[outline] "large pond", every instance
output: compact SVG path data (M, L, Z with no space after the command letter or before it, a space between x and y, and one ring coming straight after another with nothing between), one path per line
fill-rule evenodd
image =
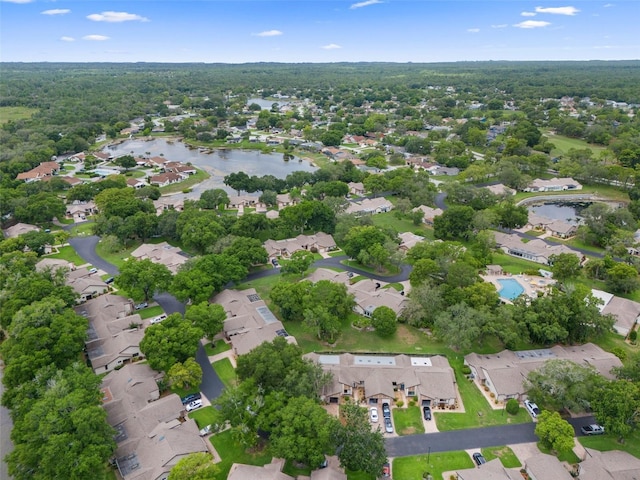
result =
M590 204L585 203L554 203L548 202L548 203L532 205L528 206L529 212L548 218L556 220L560 220L576 224L580 223L582 219L580 212Z
M263 110L270 110L275 102L281 107L289 104L289 102L285 99L280 99L272 100L260 98L249 98L247 101L247 105L250 105L254 103L259 105Z
M196 198L205 190L217 188L221 188L234 195L235 191L224 185L223 178L228 174L241 171L250 176L261 176L269 174L281 179L295 171L315 171L317 167L297 157L289 161L284 161L282 153L275 153L267 154L252 150L226 149L217 149L208 154L197 149L191 149L182 142L158 138L150 140L132 139L119 144L106 147L103 151L112 155L117 156L129 154L144 157L161 156L171 161L188 162L208 172L211 177L193 189L190 198Z

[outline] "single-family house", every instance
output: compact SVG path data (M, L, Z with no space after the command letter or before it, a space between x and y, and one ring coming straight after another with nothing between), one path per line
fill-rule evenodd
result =
M279 240L274 240L270 239L264 242L264 246L270 259L277 258L287 258L297 251L303 250L307 250L312 252L325 253L336 249L336 243L332 236L323 232L310 235L301 234L294 238Z
M364 195L366 191L364 186L362 182L349 182L348 185L349 189L349 193L356 196L362 196Z
M423 222L428 225L433 225L435 217L439 216L443 214L443 210L439 208L434 208L424 205L419 206L412 209L413 212L420 211L423 213Z
M193 166L184 164L180 162L167 162L164 166L165 172L170 172L179 174L194 175L198 170Z
M370 317L377 308L381 306L385 306L391 309L398 315L400 315L408 301L403 292L399 292L394 288L384 288L381 282L371 279L366 279L347 286L348 291L354 295L355 302L354 311L357 313L366 317Z
M583 185L571 178L554 178L550 179L535 179L523 190L526 192L543 192L564 191L581 190Z
M163 157L158 156L154 156L147 159L146 164L148 167L157 168L163 169L165 164L170 161L169 160Z
M127 186L128 186L135 189L140 189L148 185L147 184L147 183L141 179L135 178L129 177L131 178L127 178L126 182Z
M67 272L65 282L66 285L71 287L78 296L76 302L81 303L108 292L110 287L96 274L92 274L89 270L83 268L70 271Z
M73 263L63 259L49 258L41 258L35 266L36 272L43 272L48 270L53 271L60 269L62 269L65 273L72 270L75 270L75 266Z
M284 459L273 458L271 463L261 466L257 466L233 463L226 480L254 480L258 479L263 480L294 480L294 478L282 472L285 463Z
M285 338L287 342L296 343L295 338L289 335L282 324L273 314L254 289L241 290L243 291L229 290L224 290L213 298L212 303L217 303L223 307L227 315L223 325L223 332L226 339L231 343L233 351L236 355L243 355L265 342L270 342L279 337Z
M526 227L537 230L541 230L559 238L568 238L576 234L578 226L575 222L557 219L553 219L530 212L528 216L528 219Z
M5 238L16 238L21 235L25 234L32 231L40 231L41 229L37 226L25 223L16 223L16 224L3 230L3 234Z
M557 457L549 454L540 453L526 459L524 468L531 480L573 480L573 478L568 470L564 466Z
M187 262L188 256L177 247L173 247L166 242L162 242L158 244L143 244L133 251L132 251L130 256L138 260L149 259L151 262L161 264L167 267L171 272L173 274L177 273L180 266Z
M345 211L348 214L355 214L356 216L369 215L387 212L393 208L393 205L390 201L383 197L378 197L374 198L365 198L359 201L351 202Z
M498 457L483 464L481 469L477 468L465 469L456 470L456 480L522 480L523 478L521 473L516 469L511 469L505 468Z
M96 204L92 201L88 201L84 202L76 200L66 206L66 216L73 219L74 221L78 222L86 220L86 217L96 213L98 210Z
M509 187L501 183L485 186L485 188L495 195L502 196L511 196L517 194L516 190Z
M153 201L154 206L156 210L156 214L160 215L166 210L184 211L184 199L179 196L163 196L158 199Z
M471 369L474 378L480 388L488 387L497 400L504 401L510 398L522 399L527 394L523 383L529 372L538 369L546 362L552 359L561 359L568 360L583 366L591 366L601 375L610 379L615 378L611 372L613 368L622 366L620 360L614 355L603 350L595 344L589 343L583 345L567 346L558 345L551 348L521 351L504 350L496 354L482 354L472 353L465 356L465 362Z
M455 408L458 404L458 396L455 376L445 356L372 355L343 353L345 354L327 354L309 353L303 357L320 365L324 371L332 374L332 382L324 387L321 395L326 403L340 403L341 399L349 397L357 401L363 401L370 405L380 404L386 401L393 401L397 395L403 395L409 399L414 399L422 405L428 405L434 408Z
M149 177L149 183L156 186L160 187L164 187L174 183L178 183L182 181L187 178L188 174L180 174L171 172L167 172L156 175Z
M278 209L281 209L286 207L295 205L299 202L299 198L292 198L290 194L289 193L286 193L282 194L277 194L276 199Z
M592 289L591 293L602 302L599 307L601 313L605 315L610 313L615 319L614 330L619 334L625 337L631 332L640 321L640 303L635 301L615 296L612 294L600 290Z
M549 265L549 258L553 255L568 253L576 255L581 261L583 255L567 246L559 244L550 244L541 239L535 239L523 244L521 237L515 234L507 234L500 232L496 232L495 235L496 246L509 255L522 258L542 264Z
M133 314L134 310L133 301L122 296L106 294L86 302L82 305L75 308L76 313L90 319L102 315L112 318L122 318Z
M242 207L253 207L259 201L258 197L250 195L234 195L229 197L229 202L226 206L226 209L233 209L231 210L239 209Z
M399 239L400 238L401 242L398 247L400 250L407 251L413 247L417 244L424 241L425 237L415 234L412 232L403 232L398 234Z
M618 450L606 451L601 451L590 449L586 449L587 456L578 465L578 476L579 480L635 480L640 479L640 460L627 452Z
M50 177L59 173L60 167L58 163L54 161L50 161L46 162L42 162L36 167L26 172L19 173L16 178L16 180L23 180L28 183L41 180L46 177Z
M103 407L107 413L107 421L116 431L114 461L120 475L125 480L151 480L166 479L171 469L180 460L193 453L209 451L194 420L186 416L180 397L176 394L159 397L157 382L162 377L145 363L133 363L108 373L102 381Z

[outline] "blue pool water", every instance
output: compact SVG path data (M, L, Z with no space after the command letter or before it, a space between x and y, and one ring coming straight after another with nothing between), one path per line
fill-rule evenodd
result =
M519 282L514 279L499 279L497 280L502 287L499 292L499 296L506 299L510 300L514 300L524 292L524 288L520 284Z

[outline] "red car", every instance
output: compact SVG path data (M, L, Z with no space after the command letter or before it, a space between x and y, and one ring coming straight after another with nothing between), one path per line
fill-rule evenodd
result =
M382 476L385 477L390 477L390 465L387 461L387 463L383 464L382 471Z

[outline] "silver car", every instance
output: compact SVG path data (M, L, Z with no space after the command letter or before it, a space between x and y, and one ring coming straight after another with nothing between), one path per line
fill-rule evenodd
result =
M384 421L385 425L385 429L386 433L392 433L394 432L392 423L390 418L385 418Z

